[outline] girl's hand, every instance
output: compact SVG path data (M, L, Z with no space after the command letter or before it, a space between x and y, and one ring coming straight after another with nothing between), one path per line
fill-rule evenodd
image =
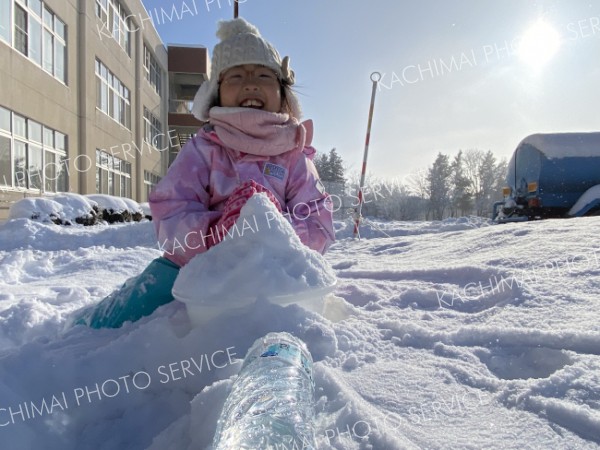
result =
M253 180L250 180L243 183L235 189L227 200L221 217L215 225L213 232L220 242L227 232L235 223L239 217L241 209L252 196L258 193L265 193L269 199L273 202L280 214L282 210L280 203L271 191L267 188L258 183Z

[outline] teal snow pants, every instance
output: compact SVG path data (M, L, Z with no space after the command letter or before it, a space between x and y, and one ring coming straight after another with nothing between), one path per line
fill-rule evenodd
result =
M112 293L92 308L86 310L74 320L74 325L80 324L87 325L93 328L119 328L127 321L134 322L145 316L152 314L157 308L174 300L171 292L180 267L163 257L159 257L151 262L141 274L126 281L120 289Z

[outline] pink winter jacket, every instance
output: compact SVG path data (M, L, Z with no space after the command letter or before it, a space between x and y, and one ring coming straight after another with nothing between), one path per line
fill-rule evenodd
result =
M158 183L149 200L160 248L165 251L163 256L181 267L197 254L205 252L207 248L203 240L221 216L221 212L227 199L237 186L247 180L253 180L269 189L277 198L303 244L323 254L334 240L331 201L324 189L314 165L311 160L316 150L310 146L312 138L312 121L301 123L304 145L275 155L258 155L237 151L225 146L212 125L205 125L181 150L165 177Z

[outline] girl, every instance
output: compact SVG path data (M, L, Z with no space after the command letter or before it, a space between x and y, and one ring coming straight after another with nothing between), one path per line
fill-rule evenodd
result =
M210 80L202 85L195 98L193 111L196 118L208 122L181 150L165 177L160 181L150 196L150 205L157 232L160 248L164 249L164 255L151 262L141 275L127 281L121 289L104 300L77 322L96 327L119 327L126 321L134 321L153 312L156 308L173 300L171 290L180 268L196 255L219 243L236 220L243 205L254 193L264 193L289 220L303 244L323 254L334 239L330 202L311 160L315 150L310 146L313 132L311 120L299 124L300 110L298 100L290 87L294 84L294 72L290 69L288 56L282 59L276 49L262 37L256 27L240 18L220 22L217 36L220 40L213 50Z

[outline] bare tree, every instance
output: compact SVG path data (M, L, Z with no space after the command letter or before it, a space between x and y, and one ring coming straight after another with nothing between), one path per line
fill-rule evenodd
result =
M491 210L494 200L499 198L501 187L506 171L507 160L497 161L495 155L490 151L485 152L477 149L469 149L464 154L464 161L465 175L469 182L470 189L474 199L475 213L479 216L487 215Z
M428 220L430 215L429 201L430 195L429 190L427 169L420 169L407 176L406 185L408 191L411 196L422 200L421 205L421 216L426 220Z

